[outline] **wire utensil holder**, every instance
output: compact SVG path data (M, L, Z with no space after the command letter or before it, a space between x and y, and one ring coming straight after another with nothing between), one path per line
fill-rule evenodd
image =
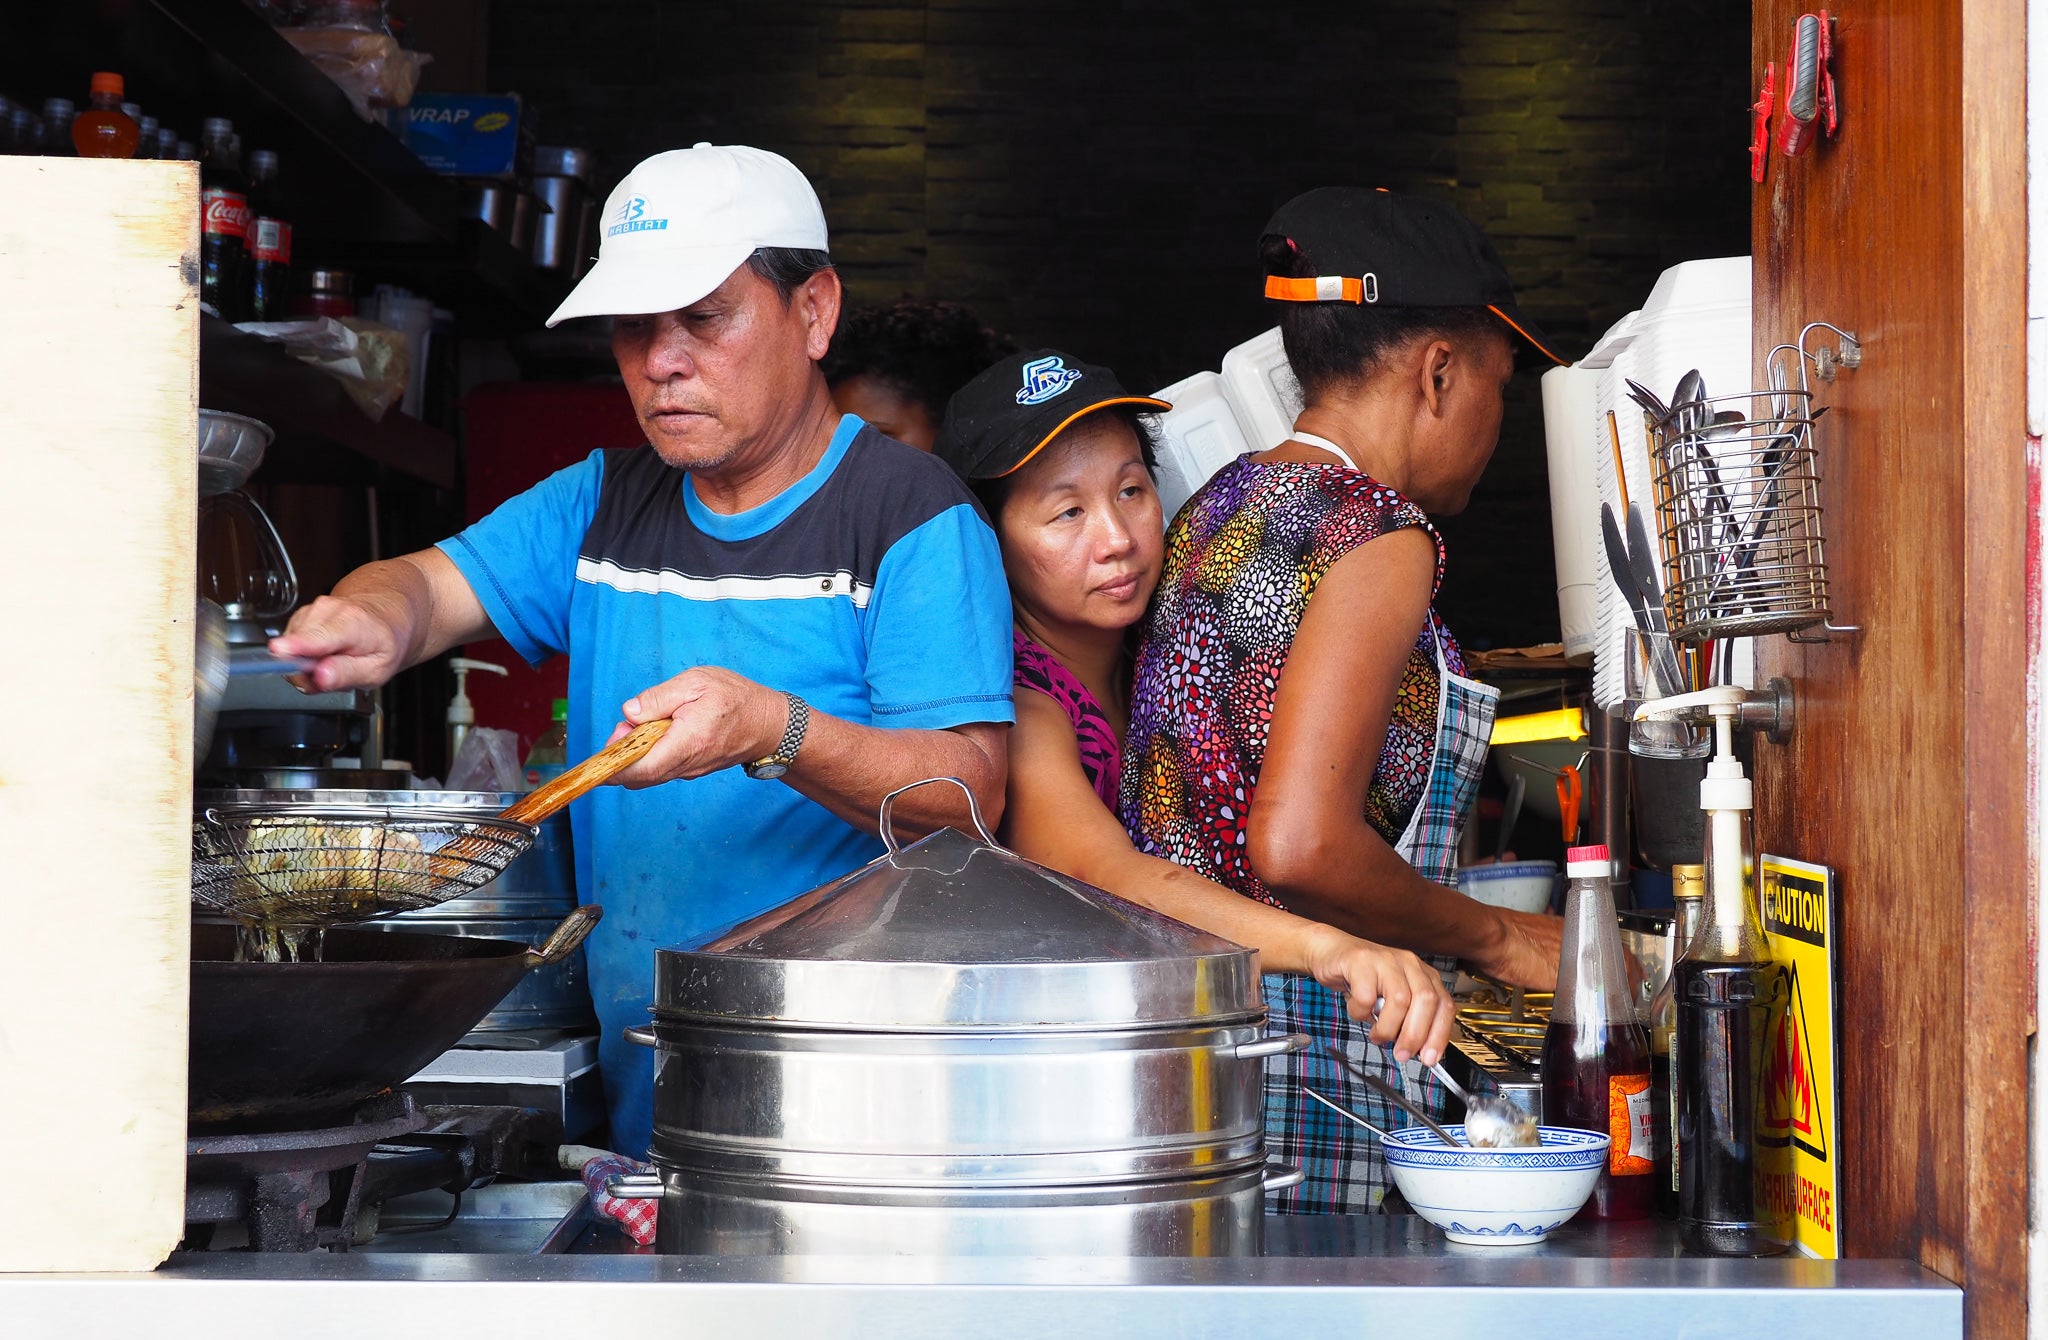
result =
M1661 418L1651 418L1658 514L1666 577L1666 610L1674 639L1693 642L1824 628L1832 632L1855 631L1831 624L1814 424L1823 414L1806 379L1809 363L1823 380L1860 363L1860 348L1852 335L1822 321L1805 326L1796 343L1775 346L1767 357L1770 389L1673 404ZM1815 330L1834 331L1842 345L1809 352L1805 345Z

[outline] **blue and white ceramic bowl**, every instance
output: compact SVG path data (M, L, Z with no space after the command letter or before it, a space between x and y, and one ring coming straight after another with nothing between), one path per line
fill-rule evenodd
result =
M1558 873L1558 866L1552 861L1531 860L1472 866L1461 869L1458 876L1460 892L1477 901L1521 912L1537 913L1547 910L1551 902Z
M1608 1160L1609 1135L1575 1129L1541 1126L1539 1147L1518 1149L1448 1148L1427 1128L1411 1127L1389 1132L1383 1144L1393 1182L1419 1216L1443 1230L1450 1241L1481 1245L1519 1245L1542 1241L1548 1233L1573 1217L1587 1200ZM1463 1140L1463 1126L1444 1127L1456 1139Z

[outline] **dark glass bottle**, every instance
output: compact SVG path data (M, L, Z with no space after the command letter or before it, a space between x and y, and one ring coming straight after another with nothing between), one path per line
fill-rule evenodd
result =
M1640 1220L1650 1212L1653 1168L1649 1043L1630 984L1611 888L1612 865L1606 846L1572 848L1567 855L1568 886L1559 979L1542 1052L1543 1112L1547 1124L1604 1132L1613 1137L1607 1166L1581 1216L1602 1220Z
M1672 867L1674 914L1667 977L1654 996L1649 1011L1655 1161L1653 1207L1663 1217L1676 1217L1679 1209L1677 1171L1675 1158L1676 1098L1672 1083L1672 1057L1676 1028L1675 967L1703 918L1704 866L1693 864Z
M1751 787L1732 755L1730 721L1716 720L1721 744L1700 790L1706 815L1705 894L1701 923L1675 968L1674 1088L1678 1096L1677 1152L1681 1239L1688 1250L1706 1255L1751 1257L1780 1254L1788 1245L1770 1206L1771 1179L1782 1175L1785 1150L1768 1146L1760 1138L1767 1050L1773 1011L1784 1007L1785 981L1770 955L1752 885L1753 861L1749 845Z

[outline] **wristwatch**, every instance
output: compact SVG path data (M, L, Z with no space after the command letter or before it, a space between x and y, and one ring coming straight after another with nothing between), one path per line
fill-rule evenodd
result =
M805 736L810 718L810 710L805 701L795 695L784 692L789 707L786 727L776 750L768 756L742 765L744 771L749 777L759 780L772 780L782 777L793 762Z

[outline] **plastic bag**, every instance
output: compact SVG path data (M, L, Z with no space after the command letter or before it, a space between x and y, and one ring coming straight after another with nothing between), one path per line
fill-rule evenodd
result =
M524 791L524 770L518 755L518 737L513 731L473 726L466 734L449 771L448 789L462 791L515 792Z
M237 330L281 343L296 357L339 379L357 405L374 423L405 394L408 382L409 361L406 334L360 317L323 317L285 322L250 322L237 324Z
M431 57L402 49L397 39L388 33L347 26L315 26L280 30L283 36L342 89L359 115L373 121L381 109L407 107L417 86L420 69Z

